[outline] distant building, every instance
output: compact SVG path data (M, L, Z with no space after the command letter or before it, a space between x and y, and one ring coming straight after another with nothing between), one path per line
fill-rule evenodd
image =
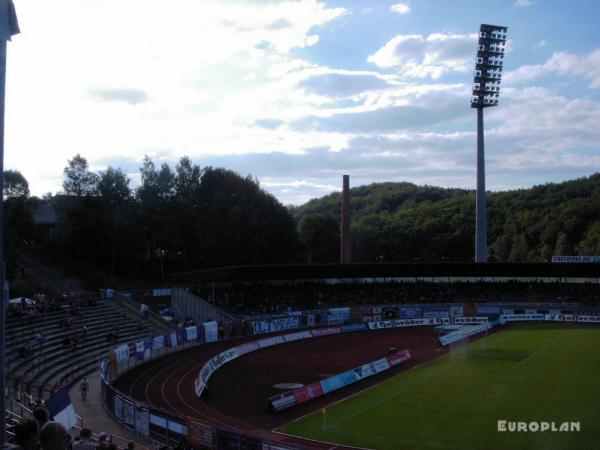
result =
M58 194L49 199L44 199L39 202L33 213L33 220L43 237L53 237L60 229L65 214L79 204L82 198L63 194Z

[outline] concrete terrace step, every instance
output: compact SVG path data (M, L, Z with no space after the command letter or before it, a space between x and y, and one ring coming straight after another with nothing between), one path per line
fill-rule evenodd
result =
M109 323L112 330L112 323L116 322L123 326L130 326L131 320L123 320L118 316L107 314L99 317L95 321L83 322L88 326L87 339L106 334L106 327ZM62 340L67 336L71 336L75 334L79 334L81 327L67 330L58 328L38 330L44 337L44 342L41 347L44 352L55 346L62 346ZM33 341L34 333L23 338L23 339L11 342L7 346L7 353L10 354L14 353L17 354L21 346L27 342Z
M46 346L34 351L33 355L27 358L19 360L11 367L17 375L22 375L35 369L37 365L43 366L48 361L55 363L67 357L68 353L59 342L56 345ZM104 334L97 334L94 336L89 334L86 340L78 345L75 354L90 347L95 342L110 344L106 339ZM136 326L128 324L119 331L120 340L128 339L137 334ZM149 330L145 330L145 333L149 333ZM64 334L60 339L64 338Z
M74 376L81 376L94 370L97 366L100 358L116 346L125 343L130 343L130 350L135 351L132 343L148 336L167 333L164 329L160 329L153 323L144 320L144 330L137 330L139 316L130 309L121 307L111 301L101 301L95 306L80 306L80 323L69 330L61 327L61 321L71 313L67 310L47 312L42 320L29 324L26 318L12 318L7 331L7 355L10 363L9 368L11 374L25 378L30 387L44 385L48 388L67 380L72 381ZM65 337L80 333L83 324L87 326L87 338L79 344L75 351L65 351L62 342ZM34 354L26 359L19 356L20 347L34 338L37 333L41 333L45 339L42 345L34 346ZM107 341L105 336L112 331L114 322L119 324L119 338L116 343Z

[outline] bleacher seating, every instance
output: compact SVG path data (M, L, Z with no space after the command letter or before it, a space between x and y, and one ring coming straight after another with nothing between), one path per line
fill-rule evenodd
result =
M61 306L59 310L45 312L42 318L31 321L26 317L7 317L6 333L7 386L13 394L19 391L26 392L38 398L46 398L59 388L74 381L97 368L99 359L111 349L123 343L132 343L148 335L164 332L168 327L161 329L156 323L146 320L142 321L143 329L139 329L141 317L131 310L120 306L114 300L98 300L94 306L80 305L79 321L70 328L63 327L63 320L72 315L68 305ZM85 338L81 338L76 348L67 350L62 344L66 336L83 335L83 325L86 326ZM118 324L118 338L113 340L107 339L107 335L114 330L114 323ZM19 350L27 343L31 343L31 353L24 355ZM43 343L38 343L35 338L39 332L43 337Z

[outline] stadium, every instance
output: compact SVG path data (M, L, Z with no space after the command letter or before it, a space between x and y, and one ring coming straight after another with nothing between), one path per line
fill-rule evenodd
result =
M173 307L203 323L206 315L227 314L192 293L210 285L209 291L236 296L235 289L224 288L245 283L244 292L250 292L252 283L259 279L259 289L264 289L267 272L272 278L267 285L273 297L284 291L289 302L296 284L299 298L309 289L337 290L339 299L345 289L352 292L382 290L420 289L422 303L344 306L247 317L254 335L199 345L152 361L152 353L137 359L142 363L105 386L107 408L118 420L126 421L127 407L150 417L147 431L150 437L172 439L174 443L183 438L210 448L401 448L496 448L500 444L512 447L547 448L549 442L560 442L561 448L590 448L597 430L589 394L595 390L593 374L599 369L594 354L598 341L598 310L582 302L572 302L575 295L592 303L598 295L596 265L548 264L523 266L497 265L474 277L468 275L480 270L478 265L446 265L435 268L411 265L361 267L351 274L334 267L242 267L182 274L175 278L198 283L194 287L173 289ZM535 431L499 434L502 420L530 424ZM581 429L556 435L537 431L545 422L558 430L574 421ZM430 293L451 287L455 291L453 303L445 303ZM159 416L180 424L182 434L160 426ZM510 297L525 287L530 301ZM328 273L331 278L314 281L314 277ZM497 293L482 299L482 290ZM455 302L469 296L479 301ZM513 275L517 273L531 275L524 280Z
M20 170L0 170L3 202L0 206L0 281L5 296L0 308L1 421L0 446L17 450L402 450L593 449L600 434L600 175L586 172L597 165L596 94L573 79L589 81L590 90L600 87L599 50L555 51L545 62L528 60L547 51L545 38L532 45L525 37L540 21L520 12L538 2L514 0L509 14L494 1L478 5L465 23L491 16L516 20L515 46L505 26L482 23L475 34L457 22L454 2L373 2L369 6L345 0L233 1L186 1L185 14L154 0L130 1L119 18L107 1L73 10L84 22L70 52L38 45L67 26L52 8L25 14L52 24L25 22L44 32L20 46L42 62L17 57L18 71L18 97L28 100L65 91L78 93L43 99L57 111L9 105L20 132L10 132L11 143L35 169L36 195ZM12 0L0 1L0 164L4 165L4 115L7 41L21 32ZM42 194L40 188L59 179L37 164L56 165L28 153L47 136L49 152L90 144L91 161L76 153L62 170L62 189ZM506 82L507 112L489 112L494 184L486 191L483 110L498 105L502 78ZM558 36L569 9L555 9ZM503 73L504 56L510 54L517 61L509 73ZM472 86L463 83L475 55ZM364 184L351 188L346 172ZM193 159L173 149L194 149ZM550 84L547 77L573 77ZM476 131L467 112L476 111ZM570 23L573 35L586 29ZM469 159L476 142L476 165ZM125 67L124 74L106 68Z

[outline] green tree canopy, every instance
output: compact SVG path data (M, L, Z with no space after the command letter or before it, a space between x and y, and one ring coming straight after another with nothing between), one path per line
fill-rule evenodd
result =
M4 173L4 198L25 198L29 197L29 184L25 177L18 171L12 170L5 170Z
M121 203L129 199L132 194L129 185L130 181L125 173L119 168L116 169L109 166L106 170L100 173L99 179L97 187L97 191L101 198L111 204Z
M354 262L372 262L379 255L384 255L386 261L442 260L472 261L474 251L475 197L473 191L413 185L409 183L377 183L351 189L353 257ZM584 255L597 254L597 240L600 205L600 173L588 177L556 184L548 184L527 189L488 193L488 240L490 260L503 262L544 262L554 255ZM338 216L342 200L339 192L324 197L290 209L298 224L311 215L326 214Z
M340 259L340 225L336 217L330 214L314 214L303 218L298 226L300 239L310 252L312 262L317 263L337 263Z
M67 165L64 169L63 174L64 178L63 183L63 189L66 194L81 197L95 195L97 190L97 185L99 178L97 174L90 172L87 160L77 153L73 158L68 161Z

